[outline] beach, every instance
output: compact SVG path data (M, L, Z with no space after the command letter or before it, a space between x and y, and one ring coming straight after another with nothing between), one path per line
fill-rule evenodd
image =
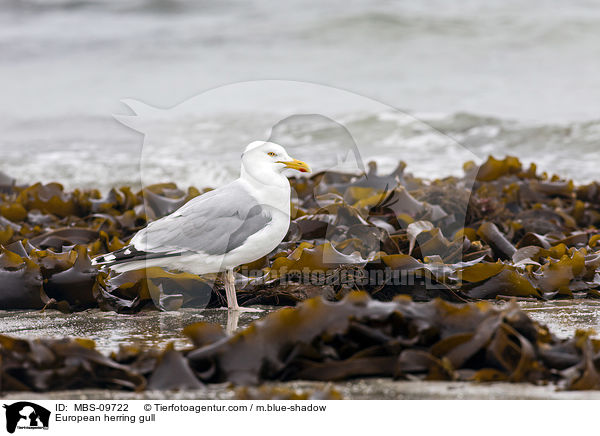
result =
M580 398L600 388L597 304L600 297L599 205L600 115L600 9L583 0L565 4L552 0L526 5L516 1L466 2L312 2L260 3L139 0L22 0L0 4L0 175L0 240L2 393L37 392L40 398L169 398L175 390L182 399L335 399ZM241 152L253 140L273 140L314 169L310 176L291 175L291 223L287 236L273 252L236 270L239 304L261 308L262 313L227 314L221 278L157 269L120 274L93 266L90 259L123 248L137 231L209 190L238 178Z

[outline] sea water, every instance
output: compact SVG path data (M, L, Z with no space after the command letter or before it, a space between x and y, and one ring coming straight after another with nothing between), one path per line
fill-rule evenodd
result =
M129 113L119 100L131 97L161 108L170 108L215 87L252 80L273 79L307 82L338 88L382 102L407 117L388 112L363 114L342 106L336 109L369 146L361 149L362 159L378 161L381 172L392 170L399 159L408 162L408 170L418 176L437 177L461 173L463 161L510 154L538 163L540 168L583 183L596 178L600 156L600 8L592 2L547 0L529 3L514 0L466 1L311 1L267 2L168 0L4 0L0 5L0 170L23 183L59 181L69 188L140 185L140 162L144 137L113 120L112 114ZM251 99L239 110L212 113L180 123L163 145L168 152L147 157L144 168L150 179L200 187L221 185L237 176L240 152L249 140L263 137L264 132L254 130L270 107L253 106ZM317 169L330 168L340 157L334 151L341 141L328 124L304 122L284 133L285 144ZM291 107L302 107L301 97L285 101Z

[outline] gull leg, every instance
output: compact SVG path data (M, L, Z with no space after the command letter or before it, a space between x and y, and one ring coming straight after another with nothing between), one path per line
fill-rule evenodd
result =
M234 276L233 269L227 269L224 273L224 282L227 300L228 310L230 311L257 312L261 312L262 309L255 308L241 307L238 305L236 293L235 288L235 280Z
M224 274L224 281L227 300L228 310L234 310L238 311L240 308L238 305L236 293L235 288L235 282L233 273L233 269L227 269Z

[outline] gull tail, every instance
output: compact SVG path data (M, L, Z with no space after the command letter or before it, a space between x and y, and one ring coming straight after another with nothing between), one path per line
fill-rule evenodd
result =
M159 259L181 255L178 253L150 253L136 249L134 245L129 245L120 249L107 254L95 257L91 262L93 266L103 266L108 267L117 272L122 272L141 268L145 267L145 261L152 259Z
M138 251L134 247L130 245L120 249L104 255L99 256L91 260L92 265L97 266L106 266L110 267L114 265L126 262L137 260L141 260L142 258L146 258L146 253Z

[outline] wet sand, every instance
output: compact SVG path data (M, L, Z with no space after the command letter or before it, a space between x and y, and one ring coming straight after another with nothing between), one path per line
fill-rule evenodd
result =
M106 353L116 350L120 344L133 345L144 348L163 348L172 341L177 348L182 348L192 344L181 333L185 326L195 322L209 322L219 324L226 329L228 313L224 309L186 309L170 312L144 311L134 315L103 312L97 309L91 309L81 312L66 314L53 310L43 312L19 311L0 311L0 322L3 334L24 338L43 338L80 337L94 340L99 351ZM577 329L589 329L600 331L600 302L589 300L555 300L557 301L522 302L518 303L533 319L547 325L553 333L562 338L572 336ZM238 326L242 329L253 321L279 308L272 306L260 306L264 311L260 313L241 313ZM499 307L507 303L500 302Z
M22 338L67 337L83 337L95 340L99 351L106 353L116 350L120 344L144 347L163 348L169 343L174 343L176 348L183 348L192 344L180 333L184 326L197 321L212 322L227 327L227 311L216 309L185 309L174 312L147 311L132 315L126 315L94 309L77 313L65 314L52 310L44 312L0 312L0 322L3 327L3 333ZM487 383L412 381L399 381L383 378L368 378L332 383L305 381L265 383L260 386L291 389L299 393L310 393L335 390L345 399L600 399L600 392L590 392L560 391L553 385L542 386L520 383ZM561 337L571 336L578 329L598 329L600 325L600 302L585 300L558 300L549 302L520 302L521 307L534 319L549 326L552 332ZM239 392L231 384L215 384L200 390L175 392L171 391L149 391L138 393L104 390L79 390L42 393L7 393L6 400L22 398L35 399L202 399L237 399ZM239 328L243 328L253 321L275 310L275 307L262 306L264 313L243 313L239 320Z

